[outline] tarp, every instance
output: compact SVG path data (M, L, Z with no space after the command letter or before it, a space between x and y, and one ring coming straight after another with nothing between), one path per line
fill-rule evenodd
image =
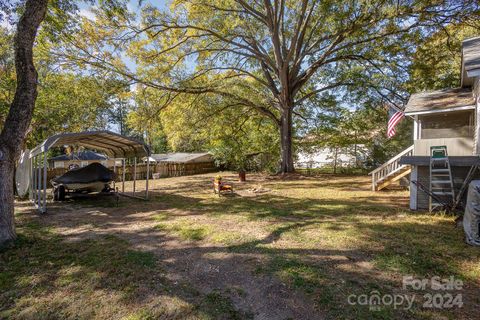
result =
M30 183L30 160L29 158L30 150L26 149L28 150L23 151L18 162L15 175L16 188L18 196L24 197L28 194Z
M103 182L107 183L113 181L115 177L115 173L104 166L98 163L93 163L85 167L71 170L67 172L63 175L57 178L52 179L53 182L57 184L79 184L97 182Z
M466 242L471 245L480 246L480 180L473 180L469 185L467 199L467 203L464 215L463 221L463 225L466 237Z

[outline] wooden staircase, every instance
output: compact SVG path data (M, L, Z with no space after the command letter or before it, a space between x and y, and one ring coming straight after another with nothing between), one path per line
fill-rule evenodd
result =
M369 173L372 177L372 190L377 191L381 190L411 173L411 167L408 165L401 165L399 162L401 157L406 156L412 156L414 146L412 145L376 169Z

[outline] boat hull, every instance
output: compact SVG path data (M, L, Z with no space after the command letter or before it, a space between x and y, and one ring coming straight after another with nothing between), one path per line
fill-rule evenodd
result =
M101 182L92 182L90 183L77 183L63 184L64 188L75 192L85 191L92 192L99 192L103 190L110 185L109 183Z

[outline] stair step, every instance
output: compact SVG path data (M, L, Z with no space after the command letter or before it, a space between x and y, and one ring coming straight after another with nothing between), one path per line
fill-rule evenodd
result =
M450 172L450 170L448 169L433 169L432 167L431 172Z
M453 193L451 192L439 192L436 191L432 192L432 194L437 195L453 195Z
M432 179L431 184L450 184L451 182L451 180L433 180Z

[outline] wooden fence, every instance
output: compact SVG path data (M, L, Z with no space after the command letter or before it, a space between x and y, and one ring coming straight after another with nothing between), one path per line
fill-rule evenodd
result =
M150 164L150 178L153 178L154 176L165 177L182 176L214 172L218 169L215 167L213 162L200 162L198 163L164 163ZM66 168L50 168L47 173L48 181L54 178L62 175L69 170ZM142 163L137 165L136 172L136 180L146 179L147 169L147 164ZM133 180L134 170L134 164L129 164L125 166L125 180ZM117 181L121 181L123 173L123 168L121 167L116 167ZM113 171L113 166L109 168Z

